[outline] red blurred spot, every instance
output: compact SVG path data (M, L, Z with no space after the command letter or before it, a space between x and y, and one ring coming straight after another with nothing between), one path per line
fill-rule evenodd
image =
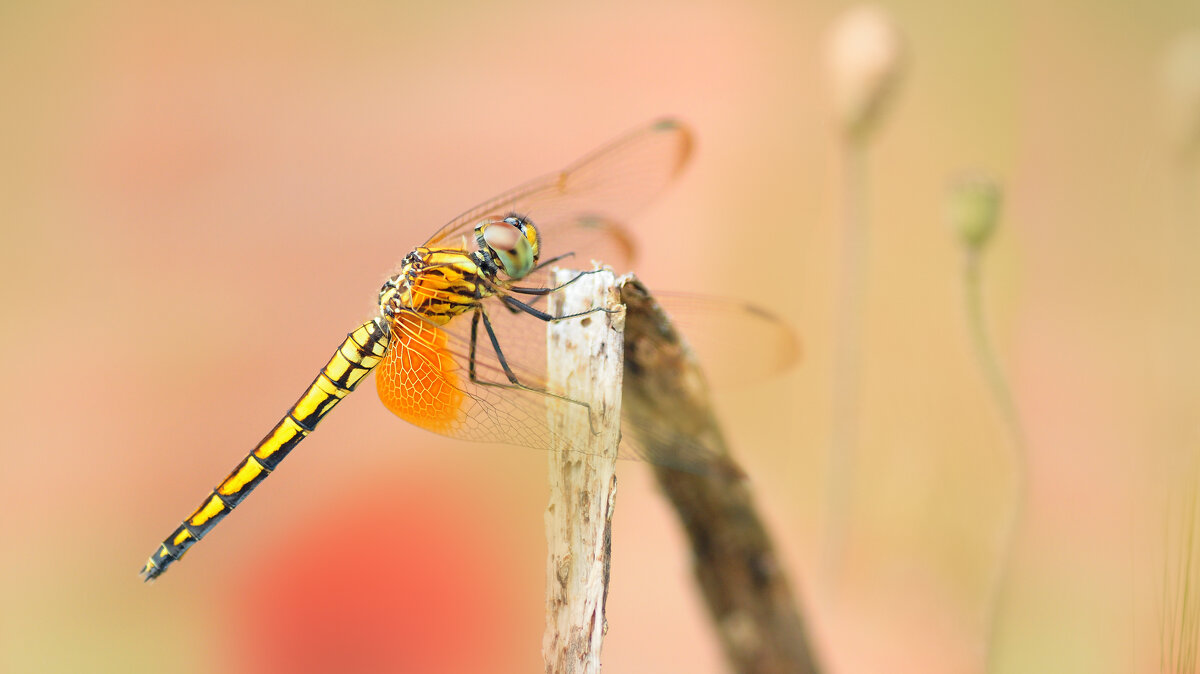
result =
M379 484L354 494L276 548L254 556L246 578L237 582L230 599L235 615L231 669L248 673L376 674L394 672L494 672L518 641L537 635L513 635L513 594L507 565L495 558L503 537L491 524L486 494L446 485Z

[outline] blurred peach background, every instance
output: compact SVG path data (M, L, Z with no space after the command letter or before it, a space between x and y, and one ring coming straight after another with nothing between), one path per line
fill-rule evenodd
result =
M149 552L276 421L347 331L370 313L379 284L404 254L455 213L661 114L679 115L698 131L695 161L678 186L635 223L642 255L637 271L651 286L757 298L788 318L805 342L802 367L748 389L718 392L721 412L799 590L818 653L830 672L982 672L983 612L1011 494L1009 446L973 358L961 306L960 253L942 218L945 185L963 168L985 168L1007 187L1002 230L984 262L989 322L1030 440L1028 504L998 625L997 672L1125 672L1157 669L1162 512L1179 457L1196 451L1198 182L1179 171L1160 123L1159 60L1172 37L1200 23L1196 2L947 3L913 0L886 4L906 34L911 62L869 157L872 229L864 325L860 446L847 553L835 583L818 574L829 416L840 162L821 57L825 29L844 3L617 2L600 5L524 2L306 4L6 3L0 7L0 343L5 375L0 412L0 672L539 672L543 608L545 455L528 450L457 443L407 426L385 411L370 390L348 399L253 498L159 582L143 587L135 573ZM685 542L644 465L621 465L605 663L608 672L721 672L725 666L691 578ZM739 250L737 284L713 260Z

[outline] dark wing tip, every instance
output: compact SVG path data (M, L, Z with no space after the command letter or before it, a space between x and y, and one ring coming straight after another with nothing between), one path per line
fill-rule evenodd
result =
M787 322L776 314L758 305L746 302L742 305L748 314L769 324L774 324L780 328L772 331L778 343L779 357L777 366L780 371L787 371L803 358L803 346L796 332L792 330Z
M655 133L673 132L679 135L679 148L674 168L670 174L672 178L677 177L682 170L687 164L694 150L695 140L694 132L683 122L674 118L662 118L653 123L650 128Z

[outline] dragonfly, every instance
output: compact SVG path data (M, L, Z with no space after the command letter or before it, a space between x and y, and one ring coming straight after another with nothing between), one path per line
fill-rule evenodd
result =
M460 213L404 258L397 272L385 281L378 293L378 312L349 333L306 390L256 446L148 558L140 573L147 582L161 575L241 503L345 397L374 370L377 393L386 408L404 420L429 431L464 440L508 443L549 450L553 440L571 450L582 443L570 438L552 438L545 412L548 399L564 397L548 389L545 380L544 323L581 317L603 308L557 317L539 307L540 300L571 283L552 286L547 275L551 266L583 251L604 261L632 258L631 239L623 224L677 178L691 157L694 136L683 123L666 118L634 130L561 170L535 179ZM688 456L653 457L622 445L621 456L686 467Z

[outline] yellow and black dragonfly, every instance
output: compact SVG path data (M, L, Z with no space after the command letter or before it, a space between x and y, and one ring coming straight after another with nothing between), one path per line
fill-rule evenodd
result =
M386 407L404 420L443 435L470 440L514 443L544 449L551 444L544 409L548 392L536 353L545 340L523 336L519 322L561 320L536 307L538 299L556 290L545 283L548 266L579 251L593 258L606 247L616 258L629 255L629 241L619 225L658 194L681 172L691 154L692 136L685 126L674 120L661 120L635 131L598 150L564 170L537 179L487 201L457 216L404 258L400 270L385 282L378 295L378 314L351 331L301 397L258 444L153 553L140 571L146 581L158 577L238 506L364 377L375 368L378 395ZM547 255L549 241L562 253Z
M408 422L437 433L466 440L510 443L548 450L552 440L545 410L549 396L562 397L546 389L544 322L584 315L553 316L538 307L540 299L557 290L548 281L550 265L571 256L614 263L632 257L632 245L622 223L666 188L684 168L693 148L691 131L675 120L661 120L636 130L595 151L564 170L541 177L480 204L450 221L404 258L398 272L386 280L378 294L378 313L350 332L301 397L258 444L152 554L140 572L147 581L158 577L245 499L346 395L375 369L377 394L388 409ZM745 349L740 359L757 358L775 368L790 358L791 330L762 313L736 303L712 303L696 297L681 301L683 309L696 309L721 323L718 332L733 333L744 347L757 332L760 344L783 344L780 349ZM702 464L703 447L683 448L671 456L651 456L624 442L620 455L684 469ZM556 438L561 446L577 444L569 438Z

